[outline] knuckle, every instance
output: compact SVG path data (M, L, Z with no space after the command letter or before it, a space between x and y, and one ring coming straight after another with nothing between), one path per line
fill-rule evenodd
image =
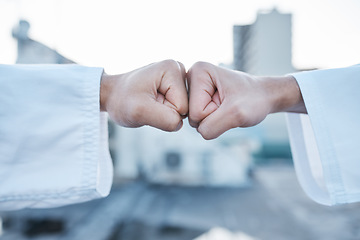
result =
M190 110L189 115L189 119L191 119L191 121L196 122L201 122L203 119L204 118L200 111Z
M190 70L193 71L200 71L208 68L213 64L211 64L207 62L201 61L199 61L194 64L192 66Z
M171 121L170 121L166 124L165 124L164 128L165 126L164 130L167 131L171 132L176 131L180 123L180 121L178 118L177 120Z
M205 62L197 62L190 68L188 72L187 77L189 79L193 82L205 82L209 81L209 76L213 74L212 65L212 64Z
M211 140L215 138L208 136L210 135L202 135L202 137L206 140Z
M183 114L183 116L188 114L189 110L188 104L186 103L182 104L179 104L178 108L177 106L177 110L182 116Z
M209 63L202 61L198 61L192 66L195 68L204 68L208 66L209 64Z
M185 65L181 62L177 61L177 62L183 72L184 71L186 70Z
M215 138L211 135L211 133L207 127L203 125L200 125L198 129L198 131L205 140L211 140Z
M179 71L180 67L178 62L172 59L169 59L161 61L161 65L166 69L168 70L169 69L175 69L173 70L178 69Z

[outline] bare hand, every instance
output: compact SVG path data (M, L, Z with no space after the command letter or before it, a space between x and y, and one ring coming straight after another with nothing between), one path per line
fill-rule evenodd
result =
M192 66L187 75L187 79L189 88L189 122L191 126L197 128L198 132L206 139L212 139L219 136L231 128L242 127L248 127L256 125L265 119L268 114L281 111L291 111L293 107L302 102L301 94L294 78L290 76L274 78L268 77L257 77L241 72L218 67L209 63L199 62Z
M101 83L100 105L102 111L107 111L111 119L121 126L130 127L139 127L145 125L152 126L167 131L178 131L182 126L182 118L188 114L188 98L185 83L185 69L182 64L172 60L166 60L156 63L154 63L131 72L119 75L103 75Z

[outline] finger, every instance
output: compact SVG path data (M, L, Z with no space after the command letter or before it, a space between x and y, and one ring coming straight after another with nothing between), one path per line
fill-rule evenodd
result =
M182 63L178 61L177 61L179 65L182 76L183 79L186 84L186 69L183 63Z
M167 60L164 64L165 69L165 73L163 74L162 78L158 87L158 91L165 96L165 104L172 107L181 115L188 115L188 96L185 81L185 75L186 75L184 66L175 61Z
M215 111L209 115L202 121L200 123L198 128L197 129L199 133L203 136L203 138L208 140L213 139L218 137L225 132L232 128L237 127L237 125L233 115L232 112L222 105L222 106Z
M164 104L160 103L155 100L151 99L146 101L146 104L144 104L143 114L143 121L144 125L148 125L165 131L175 131L179 130L182 126L182 119L178 112L174 109Z
M164 95L158 92L157 94L156 101L160 103L164 104L169 107L175 109L176 109L176 106L175 106L170 102L166 99ZM186 118L188 114L183 114L185 115L181 115L182 119Z
M190 117L188 117L188 121L190 126L194 128L198 128L200 122L193 121Z
M187 82L187 74L186 69L183 63L182 63L178 61L178 65L179 64L181 69L182 77L184 81L185 86L187 94L187 105L189 102L189 90ZM188 115L188 111L186 115L182 115L185 117L189 116Z
M162 94L158 92L156 97L156 101L160 103L163 103L164 105L165 100L165 96Z
M199 122L200 122L206 117L218 108L218 104L212 100L216 92L216 87L214 83L211 78L210 74L202 69L192 68L188 73L187 77L190 91L189 94L189 122L192 127L197 127Z
M212 98L212 100L219 108L221 104L221 101L220 96L218 91L216 91Z
M189 123L192 127L197 128L202 120L218 109L218 105L214 102L212 101L201 111L203 112L197 111L193 111L193 112L189 114ZM193 107L190 107L190 109L193 109Z

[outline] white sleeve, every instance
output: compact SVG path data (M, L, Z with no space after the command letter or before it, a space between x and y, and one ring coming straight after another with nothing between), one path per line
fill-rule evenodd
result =
M344 68L312 71L293 74L297 81L302 93L308 114L287 114L289 135L296 172L300 183L307 194L314 200L325 205L331 205L356 202L360 201L360 87L360 65Z
M112 165L108 150L107 115L99 111L99 97L100 81L103 69L86 67L77 65L0 65L0 210L10 210L28 207L35 208L55 207L63 205L86 201L108 195L112 182Z

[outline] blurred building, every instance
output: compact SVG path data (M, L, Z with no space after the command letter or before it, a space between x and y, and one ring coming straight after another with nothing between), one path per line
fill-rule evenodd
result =
M259 12L254 23L250 25L237 25L233 27L234 62L233 63L234 69L257 75L281 75L293 72L296 70L292 65L292 15L279 13L275 8L270 12Z
M233 27L233 40L234 52L233 69L246 72L254 75L275 76L291 73L296 71L292 64L292 15L280 13L275 9L268 12L259 12L254 23L247 25L237 25ZM250 129L245 129L249 138L256 138L262 143L258 156L264 160L284 158L290 158L291 155L284 113L276 113L268 116L262 123L255 127Z
M18 44L18 51L16 63L23 64L63 64L74 63L73 61L63 56L56 51L41 43L30 38L28 34L30 27L30 23L24 20L20 20L18 25L14 27L12 34L15 39L17 40Z

